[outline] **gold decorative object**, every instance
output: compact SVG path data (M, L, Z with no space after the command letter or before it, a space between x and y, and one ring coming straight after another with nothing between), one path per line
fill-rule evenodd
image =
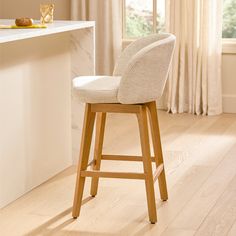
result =
M41 21L42 24L49 23L53 23L53 17L54 9L55 5L50 3L51 4L40 4Z

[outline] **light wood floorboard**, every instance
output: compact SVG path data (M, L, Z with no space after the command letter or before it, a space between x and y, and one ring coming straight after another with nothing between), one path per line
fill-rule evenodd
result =
M235 236L236 234L236 220L233 225L229 231L228 234L228 236Z
M199 236L203 236L212 235L216 236L227 235L230 230L236 219L236 174L235 176L229 184L224 192L219 198L207 216L204 221L200 226L198 230L196 235Z
M156 184L156 199L158 218L157 224L153 225L149 224L145 192L145 186L143 181L112 179L101 179L96 198L89 198L90 180L86 181L83 204L80 217L76 220L71 219L71 209L73 201L76 168L72 167L32 191L0 211L0 235L7 236L65 235L100 236L141 236L146 235L161 236L221 235L236 236L236 157L236 115L227 114L213 117L194 116L186 114L180 115L173 115L163 112L159 112L160 125L169 194L169 199L166 203L159 200L158 184ZM137 155L141 154L137 120L135 115L123 115L113 114L108 116L104 144L104 154ZM142 171L142 163L126 162L102 161L102 170L131 171Z

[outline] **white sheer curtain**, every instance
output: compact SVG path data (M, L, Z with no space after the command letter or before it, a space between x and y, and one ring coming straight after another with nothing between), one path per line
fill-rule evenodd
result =
M96 70L97 74L104 75L102 74L110 75L112 74L115 62L122 49L122 13L121 0L71 0L71 16L72 20L96 20Z
M178 113L187 112L196 114L213 115L220 114L222 111L221 73L221 56L222 14L222 0L166 0L167 12L167 30L177 36L176 49L172 68L170 72L170 78L167 89L168 103L167 101L168 110L173 113Z

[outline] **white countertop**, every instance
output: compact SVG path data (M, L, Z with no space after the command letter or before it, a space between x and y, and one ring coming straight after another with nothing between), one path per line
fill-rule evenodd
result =
M65 32L70 31L87 28L96 26L94 21L53 21L55 22L51 24L47 24L48 28L44 29L0 29L0 43L4 43L26 39L43 36L53 34ZM0 25L14 25L14 20L4 20L0 19Z

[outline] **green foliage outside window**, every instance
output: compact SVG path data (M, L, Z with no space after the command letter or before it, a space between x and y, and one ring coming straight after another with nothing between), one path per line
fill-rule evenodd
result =
M142 15L132 10L134 9L127 9L126 14L126 30L125 34L126 38L136 38L148 35L152 33L153 33L153 21L152 12L146 12L145 17L142 13ZM160 19L162 18L158 15L157 16L157 28L156 32L159 32L164 30L164 19Z
M223 18L223 24L222 37L225 38L236 38L236 0L224 0Z
M144 17L140 16L133 14L135 15L131 15L127 16L126 21L126 36L129 38L135 38L145 36L151 33L152 31L152 22L148 21L145 20Z

